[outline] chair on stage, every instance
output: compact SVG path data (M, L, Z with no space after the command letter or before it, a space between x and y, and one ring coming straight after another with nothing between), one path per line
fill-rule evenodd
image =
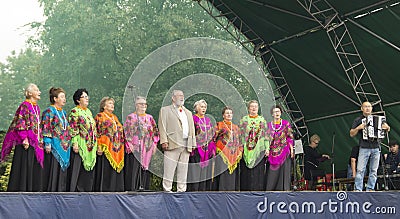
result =
M322 191L326 191L326 180L325 178L326 174L324 170L316 169L315 170L311 170L311 174L312 184L310 181L310 189L313 190Z

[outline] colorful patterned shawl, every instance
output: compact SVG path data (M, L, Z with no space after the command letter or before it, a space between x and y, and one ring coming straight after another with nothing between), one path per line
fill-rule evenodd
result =
M124 134L122 125L114 114L110 114L105 112L100 112L95 117L97 132L97 144L105 154L111 165L118 173L123 169L124 165Z
M214 128L211 122L210 118L206 117L201 118L197 115L193 115L194 124L195 128L196 142L198 152L200 156L200 165L202 168L208 166L209 160L216 152L215 144L211 144L211 146L209 143L212 139L214 132Z
M281 124L273 124L273 122L269 122L268 124L267 137L271 140L269 154L268 158L270 165L271 169L276 169L280 167L284 162L289 155L290 157L290 147L293 147L293 135L291 127L289 122L285 120L281 120Z
M93 169L96 163L97 141L96 134L97 136L96 124L89 109L83 109L78 106L72 109L69 116L70 134L72 138L71 141L71 147L74 143L78 143L79 149L79 155L81 156L83 164L85 170L89 171Z
M128 115L124 125L124 129L126 141L126 153L131 153L134 151L141 152L141 158L140 158L143 169L148 170L150 164L151 158L156 149L157 143L160 139L158 130L155 121L151 115L147 114L139 117L136 113L132 113Z
M231 123L217 122L215 130L216 130L211 143L210 141L210 147L216 147L217 151L227 165L229 170L229 173L232 174L236 168L239 162L242 157L243 150L243 146L240 141L239 134L239 129L237 125ZM232 128L232 136L231 133L231 126ZM215 144L216 146L212 145Z
M28 139L29 145L33 147L35 151L36 158L38 162L43 168L44 153L43 146L41 143L42 139L41 135L41 131L39 126L40 122L40 109L38 105L32 105L29 101L24 101L18 108L6 135L4 139L1 154L1 159L3 162L10 153L12 149L15 145L22 145L24 139Z
M70 163L70 142L71 138L69 134L69 126L65 110L57 110L54 106L50 106L43 112L42 117L42 125L43 141L45 145L51 145L51 151L56 160L59 162L62 171L66 170Z
M259 160L258 160L261 153L265 153L266 150L269 150L269 142L266 137L265 139L267 122L262 116L250 117L248 114L241 119L239 127L240 127L240 131L241 141L244 146L244 156L243 158L248 168L252 168L258 164Z

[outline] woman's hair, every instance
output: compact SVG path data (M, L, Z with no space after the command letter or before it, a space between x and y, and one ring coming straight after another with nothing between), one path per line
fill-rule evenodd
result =
M55 102L54 98L57 98L60 93L64 93L65 95L65 91L61 88L59 88L51 87L49 91L49 95L50 101L51 104L55 104Z
M79 102L78 102L80 99L83 93L87 93L85 94L89 95L88 91L84 88L79 88L81 89L76 90L73 96L73 100L75 105L79 105Z
M26 98L27 99L31 98L30 92L31 93L33 92L33 88L36 86L37 88L37 85L32 83L29 83L26 87L24 91L24 94Z
M280 109L281 113L283 112L282 107L279 105L275 105L271 107L270 112L271 116L273 114L273 110L276 108Z
M142 99L146 101L147 102L146 98L142 96L137 96L135 100L135 104L139 101L137 100L141 100Z
M207 102L203 99L200 100L195 102L193 106L194 110L195 113L199 113L197 112L197 108L201 103L205 104L206 108L207 106Z
M310 138L310 142L313 142L317 140L318 141L320 141L320 137L316 134L313 134Z
M114 104L115 102L115 100L113 98L106 96L107 97L103 97L100 102L100 112L104 112L104 108L108 100L109 102L109 100L113 101Z
M259 104L257 100L250 100L247 105L247 109L249 109L251 104L253 103L257 103L257 106Z
M233 108L229 106L225 106L222 110L222 115L224 115L224 114L227 110L231 110L233 114Z

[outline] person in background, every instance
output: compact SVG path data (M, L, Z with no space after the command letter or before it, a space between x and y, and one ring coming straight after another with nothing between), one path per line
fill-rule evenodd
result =
M70 164L70 155L71 151L70 142L71 138L69 134L69 124L67 118L66 112L63 108L66 102L66 96L65 91L61 88L56 88L52 87L49 91L49 96L51 105L42 113L42 126L43 140L45 147L45 159L43 175L43 191L50 192L63 192L67 191L67 169Z
M3 141L3 145L1 151L1 161L4 161L14 147L15 146L8 186L7 191L14 192L37 192L42 190L42 177L41 177L43 169L44 153L42 142L42 137L40 126L40 109L37 103L41 97L41 93L37 85L31 83L27 85L25 92L25 101L22 102L18 108Z
M327 159L330 159L330 156L326 154L321 154L317 151L317 147L319 146L320 141L320 137L316 134L315 134L310 137L310 143L308 146L304 147L304 177L305 179L310 181L309 183L311 186L311 190L314 190L314 182L316 181L316 177L319 175L325 175L323 170L318 169L319 164Z
M394 140L389 142L389 153L384 155L386 168L387 173L390 174L400 173L400 168L399 166L400 162L399 143L398 145L397 141Z
M68 176L68 183L69 191L74 192L89 192L93 191L94 181L94 172L93 170L96 162L97 142L97 137L96 123L92 115L91 111L87 108L89 104L89 95L86 89L83 88L76 91L73 96L73 100L76 106L71 111L69 115L69 119L71 140L72 150L71 149L70 166Z
M359 145L355 145L357 146L353 146L352 149L349 159L347 174L347 178L354 178L356 177L357 161L359 153L359 149L360 149Z
M124 142L125 144L123 127L114 113L113 115L115 99L108 97L104 97L100 102L100 112L95 116L97 135L98 154L96 163L95 174L94 190L101 192L120 192L124 191L124 174L122 170L124 166Z
M159 139L159 132L155 121L152 115L146 113L147 108L148 106L146 98L139 96L135 100L136 111L127 116L124 126L124 130L126 142L125 147L125 191L137 191L141 189L146 190L150 190L150 184L151 174L149 170L152 157L156 150Z

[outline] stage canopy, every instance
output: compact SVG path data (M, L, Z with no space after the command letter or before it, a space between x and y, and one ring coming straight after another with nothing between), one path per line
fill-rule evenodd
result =
M318 133L322 138L319 151L330 153L334 137L335 153L338 169L345 169L352 146L357 145L357 140L350 137L349 132L354 118L360 115L360 105L365 99L373 103L375 112L386 115L392 129L389 135L390 139L399 140L400 122L400 98L397 78L400 70L400 1L358 0L351 1L339 0L320 1L268 0L243 0L239 1L227 0L203 0L198 3L242 44L262 60L268 73L267 77L275 82L277 99L285 104L292 119L304 139L314 133Z

